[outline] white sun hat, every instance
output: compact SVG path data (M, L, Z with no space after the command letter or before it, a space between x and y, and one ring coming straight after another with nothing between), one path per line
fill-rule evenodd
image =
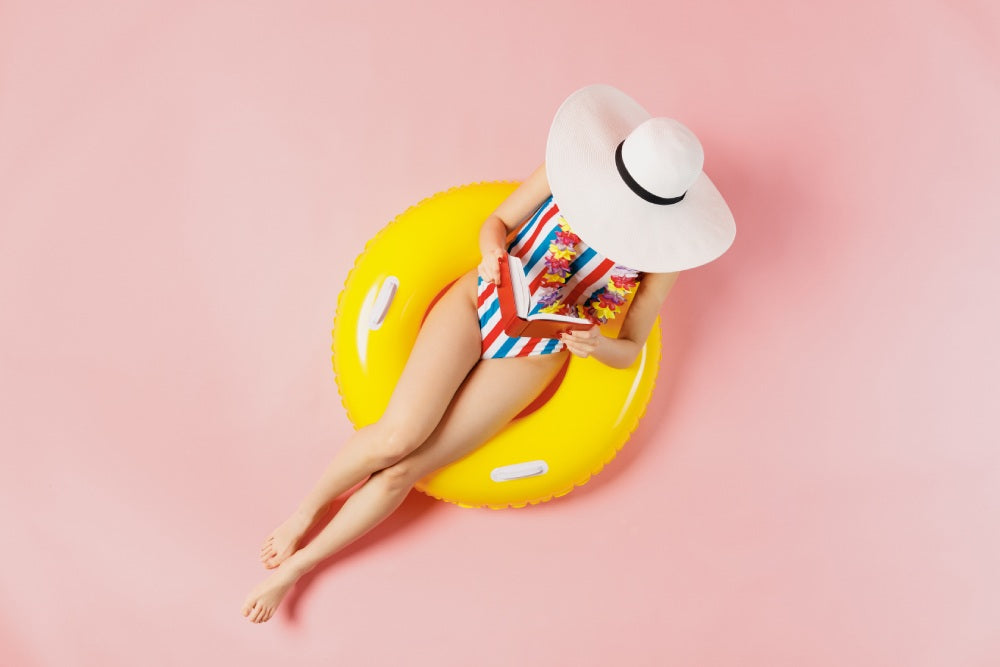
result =
M621 265L643 272L672 272L692 268L712 261L724 253L733 242L736 230L733 215L719 191L702 169L705 155L696 135L674 118L654 117L627 94L608 84L593 84L573 92L557 110L549 131L546 148L546 170L552 196L573 232L596 251Z

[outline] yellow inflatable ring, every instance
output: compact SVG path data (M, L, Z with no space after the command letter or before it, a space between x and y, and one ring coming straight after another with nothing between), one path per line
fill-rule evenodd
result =
M378 420L384 411L429 307L452 282L479 263L478 233L483 220L519 185L515 180L460 185L423 200L406 210L369 240L353 266L338 297L333 329L332 359L337 387L344 407L355 430ZM639 357L629 369L613 369L594 359L570 355L561 372L538 398L492 439L473 452L425 477L415 487L430 496L465 507L521 507L565 495L600 471L624 445L642 417L654 386L661 353L660 321L658 316ZM616 338L623 315L600 327L603 334Z

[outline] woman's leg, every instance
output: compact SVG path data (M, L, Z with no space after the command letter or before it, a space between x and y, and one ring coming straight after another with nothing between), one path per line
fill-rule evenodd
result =
M427 475L461 458L480 447L497 434L544 390L565 364L571 353L565 349L555 353L530 357L481 360L462 386L436 430L420 447L378 474L397 481L395 485L409 487Z
M480 360L466 378L434 431L419 448L388 467L375 472L364 485L353 493L327 526L308 544L291 555L270 577L255 588L244 602L242 613L256 622L268 621L290 585L321 561L369 531L400 505L414 483L427 474L460 458L483 444L497 433L524 408L531 403L556 375L570 353L565 350L554 354L520 358Z
M267 568L275 568L296 549L298 542L329 502L375 471L389 466L423 443L437 425L461 383L481 355L481 341L476 300L477 272L473 270L459 278L433 306L422 326L385 411L378 421L356 431L338 451L313 487L290 517L266 537L260 551L260 558Z

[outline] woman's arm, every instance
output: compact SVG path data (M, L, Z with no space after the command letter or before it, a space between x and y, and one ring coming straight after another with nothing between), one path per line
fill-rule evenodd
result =
M614 368L628 368L633 364L648 337L656 318L668 294L679 276L679 272L671 273L650 273L643 276L625 316L617 338L605 337L596 325L591 330L570 332L560 337L571 351L579 356L593 356L603 363Z
M544 162L509 195L502 202L484 222L480 231L479 241L481 253L484 256L497 247L506 248L507 240L541 204L551 194L545 170Z
M508 241L550 194L545 168L544 162L509 195L482 224L479 235L479 244L481 260L477 270L482 279L499 285L500 279L499 259L506 251Z

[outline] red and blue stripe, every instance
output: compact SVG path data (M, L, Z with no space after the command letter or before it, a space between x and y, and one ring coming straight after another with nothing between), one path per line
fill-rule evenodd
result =
M499 302L493 283L485 282L478 277L478 308L482 338L482 358L503 358L554 353L566 347L559 339L507 336L500 323ZM537 301L546 266L543 259L559 228L558 207L551 194L522 227L508 246L508 252L519 257L524 264L533 306L528 313L538 313L540 306ZM561 289L564 303L574 304L585 303L595 293L605 287L615 263L590 248L581 240L576 249L578 254L570 264L570 275Z

